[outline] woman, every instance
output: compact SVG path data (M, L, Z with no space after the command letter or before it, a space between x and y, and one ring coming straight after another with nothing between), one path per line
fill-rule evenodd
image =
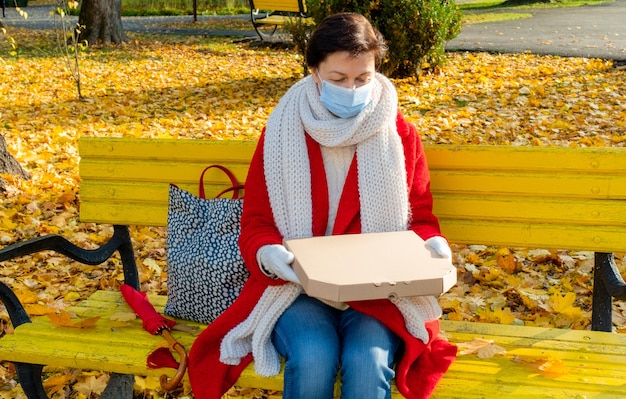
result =
M376 72L384 57L386 49L382 37L362 15L343 13L325 18L309 39L306 56L311 75L296 83L281 99L269 119L249 169L240 240L241 252L251 275L238 300L199 337L190 353L190 377L195 398L219 398L236 380L242 369L254 358L256 373L275 376L280 370L280 354L285 360L284 398L333 398L333 388L339 372L342 385L342 398L391 398L391 379L395 376L398 389L407 398L427 398L456 355L456 348L437 337L441 311L433 297L423 297L338 303L311 298L304 293L290 264L294 257L282 244L283 239L324 235L413 230L441 257L451 257L450 249L433 214L428 171L421 143L414 127L406 122L397 109L397 95L390 81Z

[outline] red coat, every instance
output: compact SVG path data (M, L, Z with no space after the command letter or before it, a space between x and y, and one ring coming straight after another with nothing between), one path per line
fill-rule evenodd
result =
M262 137L256 152L253 157L245 185L245 197L240 246L244 260L251 274L237 301L205 330L194 342L189 355L189 372L192 390L196 399L219 399L237 380L241 372L253 358L249 355L237 366L225 365L219 361L220 341L230 330L247 318L268 285L284 284L284 281L271 279L261 272L256 261L256 253L261 246L268 244L282 244L282 237L274 222L264 177ZM431 340L426 346L406 330L403 317L395 305L385 299L379 300L352 302L348 304L355 309L379 319L391 329L404 341L405 347L403 355L396 368L396 384L400 392L408 399L427 398L456 356L456 347L438 338L439 322L435 321L427 324ZM441 234L437 219L432 212L432 198L429 187L430 179L422 144L414 126L406 122L399 113L396 126L404 148L412 219L409 227L424 239ZM313 212L313 235L325 235L329 209L327 184L320 146L307 135L307 144L311 167L311 177ZM333 234L359 233L361 229L357 180L356 156L349 170L337 213Z

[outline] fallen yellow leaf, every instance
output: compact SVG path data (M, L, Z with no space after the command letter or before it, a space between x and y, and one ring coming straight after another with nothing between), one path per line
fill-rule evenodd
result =
M94 327L97 322L100 318L99 316L90 318L84 319L74 322L68 312L62 311L59 313L47 314L47 316L52 322L54 324L59 326L77 328L87 328Z
M135 313L133 312L117 312L109 317L110 320L116 321L120 321L122 322L135 320L137 317Z
M54 393L63 391L65 385L69 383L74 377L72 374L55 374L46 379L43 383L44 388L48 389L50 394L54 394Z
M491 358L497 355L502 355L506 354L506 350L502 347L495 344L493 340L483 339L485 338L474 338L472 341L464 343L458 343L457 345L460 350L458 355L476 354L480 358Z
M79 382L74 385L74 389L78 392L83 394L88 398L92 396L92 394L101 394L106 387L109 380L109 375L104 374L99 377L93 376L89 376L83 381Z
M520 356L516 356L514 361L527 365L538 371L543 376L547 378L557 378L569 374L571 371L562 359L548 358L532 358Z
M44 315L53 314L57 312L57 310L48 306L44 305L36 304L25 304L24 307L27 313L31 316L42 316Z
M513 274L517 272L520 268L520 264L515 254L511 252L508 248L502 248L498 250L497 255L496 261L498 266L508 273Z

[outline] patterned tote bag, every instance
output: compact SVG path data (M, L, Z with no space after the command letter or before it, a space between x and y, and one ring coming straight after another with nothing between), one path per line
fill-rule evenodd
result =
M168 298L165 309L165 314L174 317L206 323L211 323L236 299L249 275L249 271L245 268L238 244L243 200L240 196L240 192L243 188L228 169L220 165L210 165L201 173L199 184L199 196L194 195L172 184L169 188L169 197L167 231L167 272ZM211 168L217 168L226 173L233 185L222 192L214 199L206 199L203 182L205 173ZM232 192L232 198L219 198L227 192Z

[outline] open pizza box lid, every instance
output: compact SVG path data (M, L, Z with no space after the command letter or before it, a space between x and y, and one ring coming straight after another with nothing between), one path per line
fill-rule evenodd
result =
M306 293L310 296L322 299L342 302L386 298L393 296L439 295L449 290L457 281L456 269L448 258L441 258L429 248L421 238L412 231L340 235L285 240L284 244L296 257L292 265Z

